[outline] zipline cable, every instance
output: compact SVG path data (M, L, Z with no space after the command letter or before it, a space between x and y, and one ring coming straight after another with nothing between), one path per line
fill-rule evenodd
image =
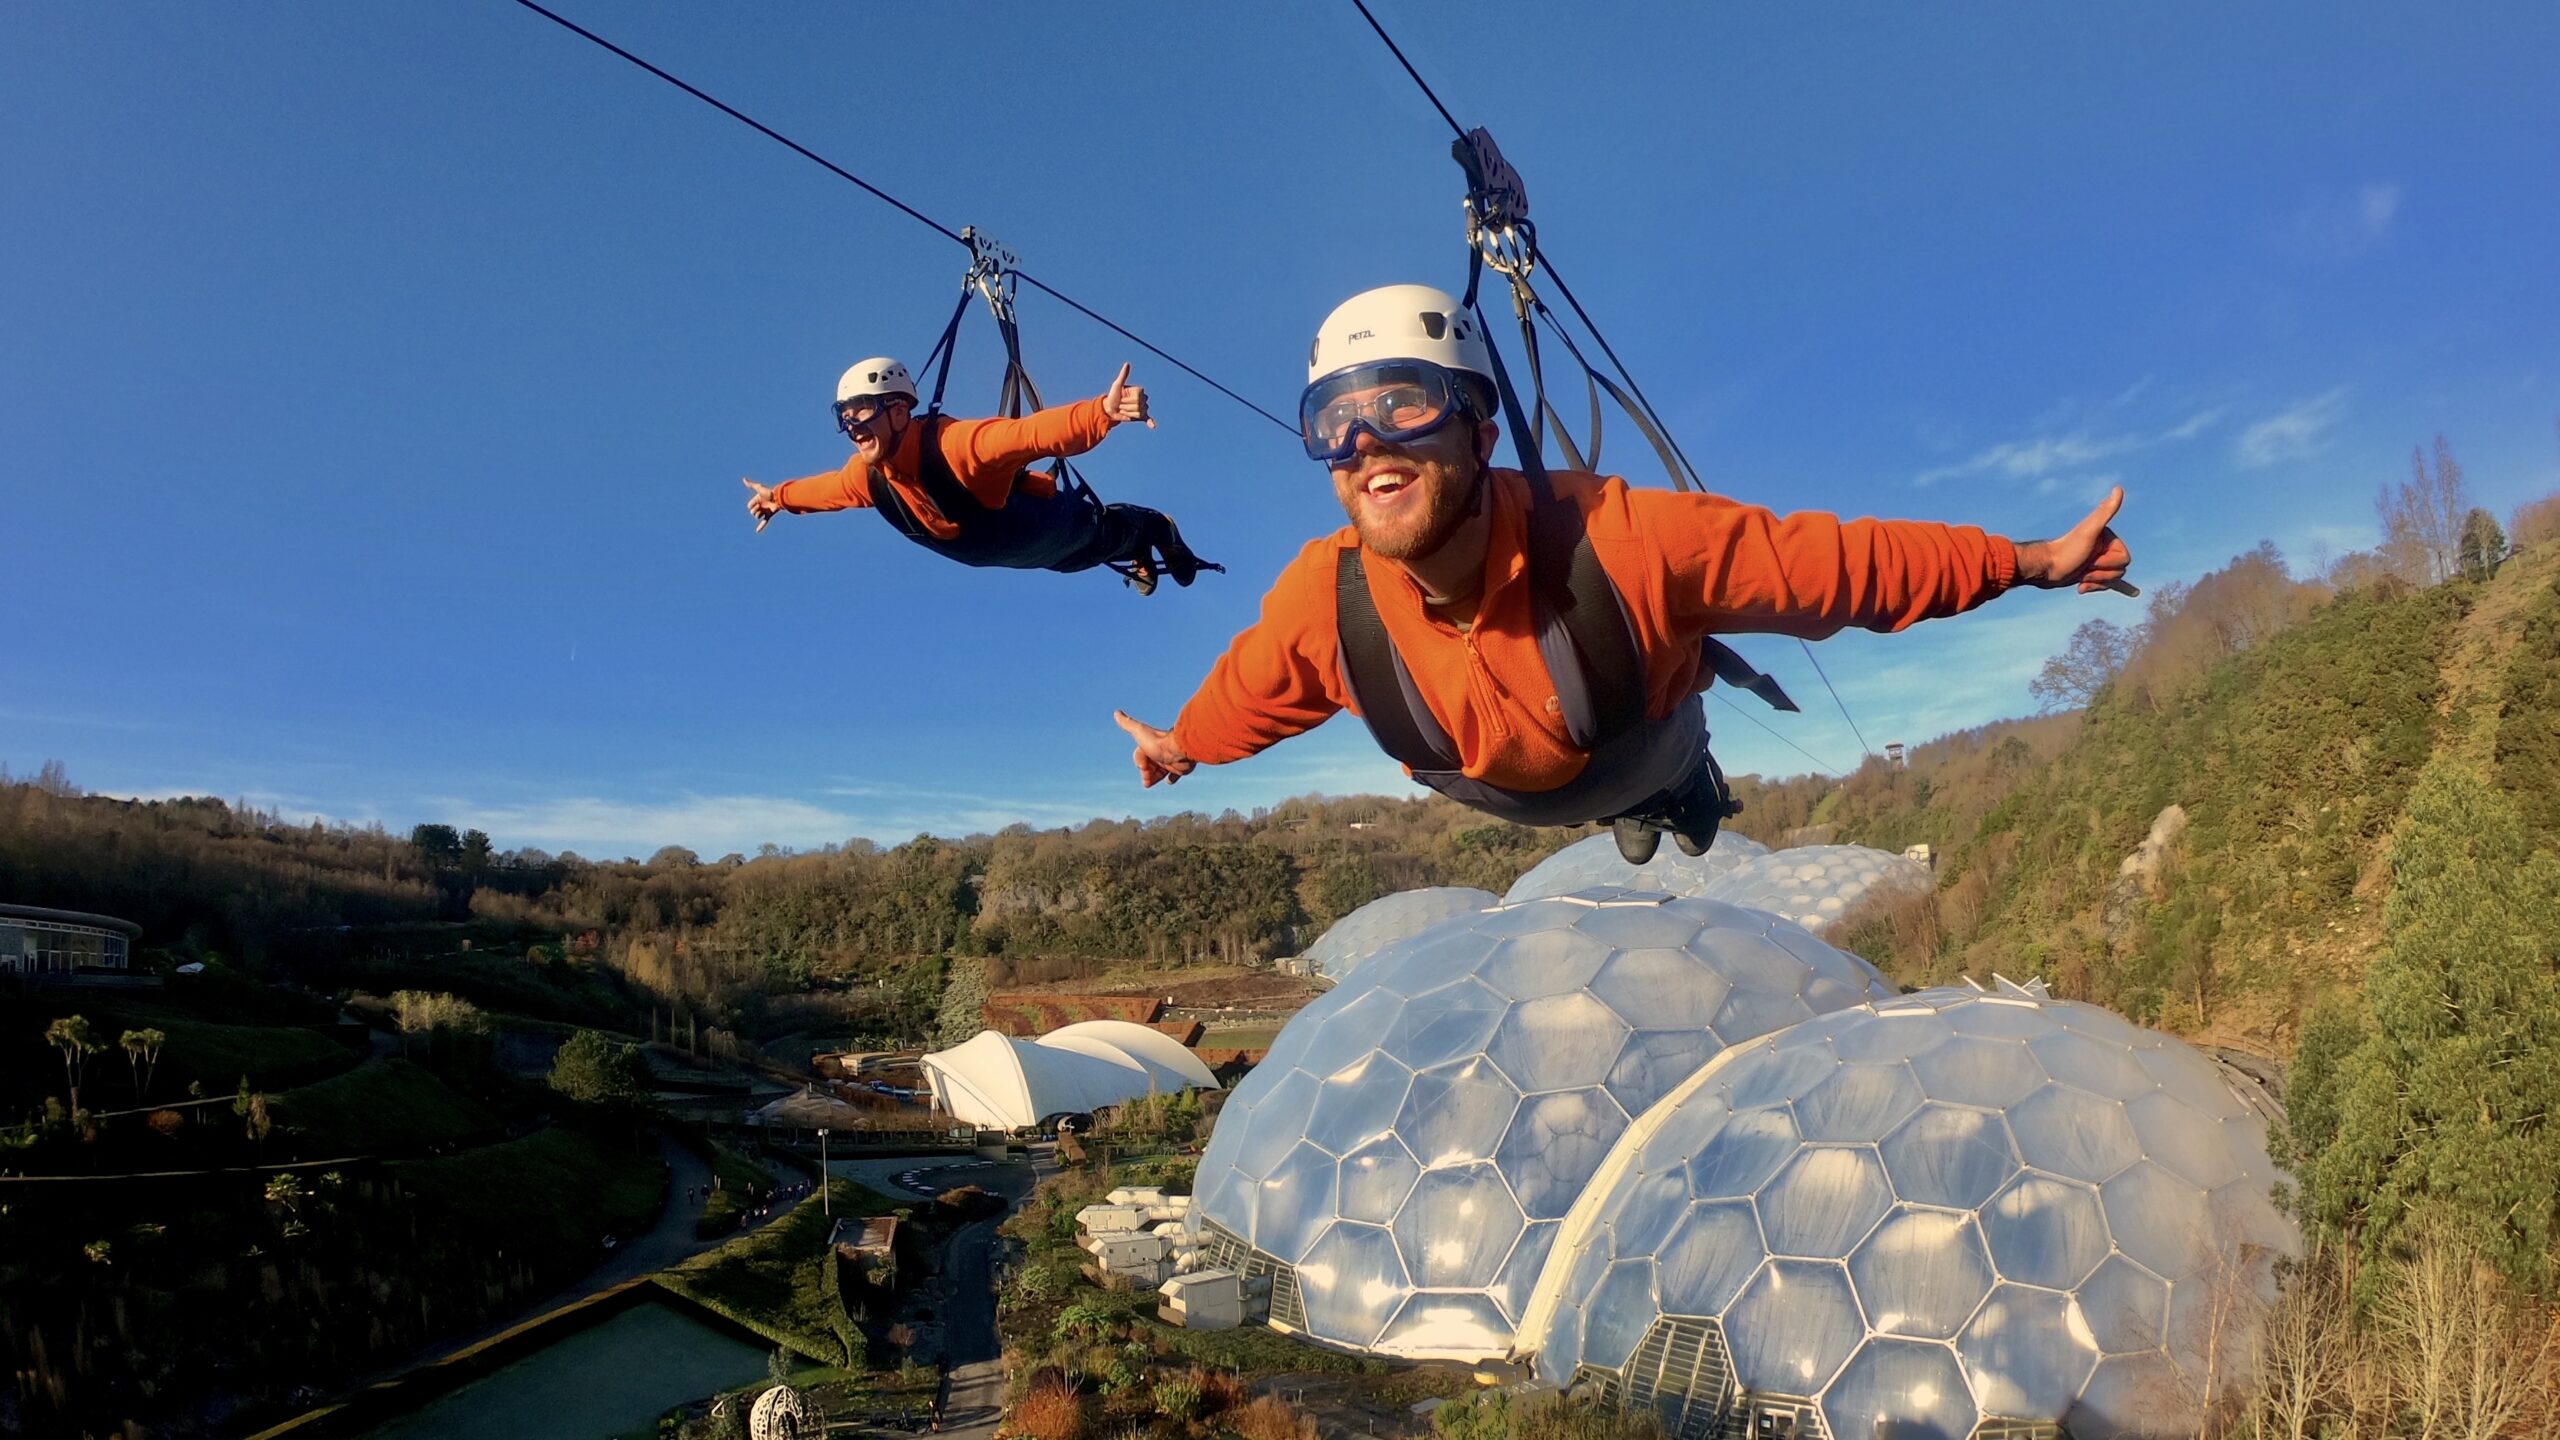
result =
M967 247L969 242L959 233L819 153L649 61L532 0L514 0L521 6L641 69L775 141L884 202L947 239ZM1126 339L1294 435L1299 428L1233 390L1183 360L1029 274L1016 271L1016 278Z
M1574 294L1551 254L1541 250L1538 259L1555 287L1596 344L1626 382L1630 394L1650 413L1671 451L1698 491L1706 488L1700 474L1641 387L1631 368L1626 365ZM1351 0L1357 10L1457 137L1464 139L1467 133L1371 10L1365 0ZM1799 644L1867 755L1874 754L1852 714L1808 644L1799 638ZM1748 713L1737 711L1774 736L1778 733ZM1791 747L1819 764L1823 763L1789 741Z
M1873 757L1875 752L1865 739L1862 731L1855 721L1809 644L1799 637L1800 646L1851 728L1866 756Z
M1827 774L1836 776L1840 773L1839 768L1823 760L1761 720L1748 709L1727 701L1721 701L1726 711L1741 717L1810 761Z

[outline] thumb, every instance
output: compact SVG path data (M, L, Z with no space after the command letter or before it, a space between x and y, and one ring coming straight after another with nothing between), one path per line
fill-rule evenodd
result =
M2077 529L2093 533L2109 525L2121 508L2125 496L2122 486L2115 486Z
M1134 739L1142 740L1146 737L1144 732L1150 728L1119 710L1114 710L1113 715L1116 724Z
M1125 361L1112 383L1110 389L1115 392L1125 387L1130 378L1132 371L1132 364Z

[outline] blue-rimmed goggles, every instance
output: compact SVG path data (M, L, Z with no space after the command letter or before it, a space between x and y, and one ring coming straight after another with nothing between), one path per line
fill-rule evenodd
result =
M1327 463L1343 462L1354 454L1357 434L1364 430L1380 442L1397 443L1419 439L1438 431L1468 405L1454 373L1428 361L1397 359L1354 366L1311 382L1301 396L1300 417L1302 439L1309 459Z

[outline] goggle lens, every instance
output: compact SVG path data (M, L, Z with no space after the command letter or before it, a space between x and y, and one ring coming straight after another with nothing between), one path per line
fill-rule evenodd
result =
M1365 428L1380 441L1395 442L1421 438L1438 430L1456 410L1456 387L1447 370L1420 362L1396 362L1391 364L1359 367L1315 382L1302 397L1301 417L1302 436L1309 458L1330 462L1348 458L1354 451L1357 430Z

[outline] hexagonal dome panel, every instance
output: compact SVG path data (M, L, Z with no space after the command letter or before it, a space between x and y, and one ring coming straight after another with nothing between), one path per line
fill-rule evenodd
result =
M1370 902L1341 917L1302 953L1305 960L1314 964L1319 974L1337 982L1389 945L1411 938L1433 925L1458 916L1476 913L1503 902L1489 892L1469 887L1429 887L1392 894Z
M2162 1367L2202 1376L2212 1328L2180 1321L2238 1275L2260 1285L2299 1238L2273 1204L2263 1121L2186 1046L2096 1009L2002 982L1999 990L1941 989L1832 1012L1726 1051L1632 1123L1558 1231L1520 1332L1542 1378L1567 1384L1596 1370L1630 1380L1661 1324L1711 1328L1741 1387L1819 1407L1837 1434L1897 1433L1960 1440L1983 1422L2072 1423L2076 1433L2190 1431L2192 1383L2125 1409ZM2217 1375L2242 1374L2252 1336L2225 1326Z
M1929 884L1928 868L1897 855L1856 845L1822 845L1774 851L1741 864L1714 879L1705 890L1707 897L1784 916L1817 933L1869 894L1901 887L1923 889Z
M1507 1350L1560 1223L1636 1116L1728 1047L1831 1010L1892 995L1875 969L1781 919L1709 901L1600 889L1457 916L1380 952L1289 1021L1264 1061L1227 1098L1198 1173L1198 1222L1286 1267L1325 1255L1324 1283L1301 1278L1305 1333L1321 1340L1413 1357L1480 1358ZM1850 1132L1896 1122L1918 1095L1906 1071L1841 1087L1821 1113ZM1877 1214L1890 1197L1871 1146L1848 1159ZM1769 1167L1790 1159L1799 1136L1782 1114L1783 1131L1760 1134ZM1812 1234L1799 1241L1843 1254L1858 1236ZM1351 1266L1392 1250L1395 1263L1356 1275ZM1358 1226L1358 1245L1325 1241L1340 1226ZM1758 1163L1738 1150L1728 1157L1736 1167ZM1642 1267L1649 1308L1654 1267Z
M1720 830L1705 856L1688 857L1667 840L1645 866L1631 866L1618 854L1613 836L1605 832L1574 843L1525 872L1501 898L1504 905L1563 895L1594 887L1613 887L1687 897L1704 896L1709 884L1746 862L1770 853L1766 846L1728 830Z

